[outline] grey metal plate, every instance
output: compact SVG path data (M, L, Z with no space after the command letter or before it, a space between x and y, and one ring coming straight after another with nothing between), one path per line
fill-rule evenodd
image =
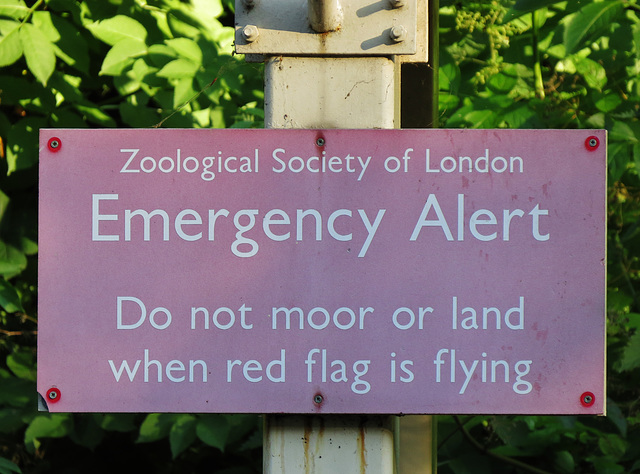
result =
M308 13L308 5L306 0L256 0L254 6L248 8L242 0L236 0L236 34L235 38L236 52L240 54L293 55L367 55L379 56L416 54L416 0L405 0L404 5L398 8L393 8L388 0L358 0L342 1L343 21L337 32L317 33L309 26ZM391 28L401 25L407 31L403 41L396 42L391 39L390 34ZM258 27L258 34L254 41L247 41L242 31L248 24Z

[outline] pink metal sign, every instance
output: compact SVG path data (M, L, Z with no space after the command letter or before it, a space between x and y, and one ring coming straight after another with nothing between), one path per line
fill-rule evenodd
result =
M38 389L51 411L325 413L471 413L602 414L605 409L605 201L606 131L568 130L42 130L40 140L40 221Z

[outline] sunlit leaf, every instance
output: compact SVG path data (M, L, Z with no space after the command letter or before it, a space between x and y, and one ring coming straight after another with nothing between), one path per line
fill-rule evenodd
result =
M19 274L25 269L27 265L26 255L13 246L0 241L0 275L3 275L8 278Z
M193 78L198 69L198 65L186 59L179 58L168 63L157 73L157 76L171 79L188 78Z
M0 67L7 66L12 64L22 57L23 52L22 43L20 40L18 25L16 22L15 27L7 32L7 28L3 29L3 34L0 38Z
M27 117L14 124L7 136L6 150L8 167L8 175L19 170L27 169L35 165L38 161L38 155L37 134L38 130L46 125L46 119L39 117Z
M70 415L66 414L47 414L45 415L40 415L33 419L26 430L25 435L25 444L30 445L39 445L38 439L45 438L60 438L68 435L71 431L73 427L73 423Z
M125 39L115 44L108 52L104 59L100 73L102 75L116 76L121 74L123 70L132 64L136 58L146 53L147 49L146 44L138 39Z
M560 3L565 0L517 0L510 10L506 13L504 17L503 22L509 22L523 15L545 7L549 5Z
M143 25L134 19L124 15L116 15L115 17L96 22L87 27L95 37L112 46L114 46L122 41L131 40L144 43L147 37L147 32Z
M589 87L600 91L604 88L607 82L607 77L605 68L597 62L589 58L579 58L575 63L577 72L581 74Z
M25 23L20 30L20 39L22 43L23 51L29 69L40 83L46 86L49 79L55 68L55 53L51 42L40 30L31 24Z
M24 17L29 11L28 7L23 0L0 0L0 17L7 17L16 19L20 19Z
M156 441L165 437L168 435L175 420L175 416L167 414L149 414L141 424L137 441L139 443L143 443Z
M32 21L33 25L41 31L46 37L50 42L54 43L58 41L61 37L59 32L55 27L52 20L51 12L47 11L37 11L33 13Z
M600 29L611 24L612 20L620 14L624 8L624 0L615 0L613 1L594 2L588 4L578 11L567 24L564 33L564 43L568 54L577 50L590 35Z
M182 57L189 60L195 64L200 65L202 64L203 54L197 43L190 39L186 38L176 38L174 39L166 40L165 43Z

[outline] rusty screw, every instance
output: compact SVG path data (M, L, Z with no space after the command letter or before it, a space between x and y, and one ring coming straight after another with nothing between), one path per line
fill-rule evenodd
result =
M318 404L318 405L322 403L323 402L323 398L322 395L318 394L314 396L314 403Z

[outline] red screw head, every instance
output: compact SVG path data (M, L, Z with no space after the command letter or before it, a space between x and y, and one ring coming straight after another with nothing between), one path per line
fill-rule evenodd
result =
M598 138L595 136L589 136L585 141L585 146L588 151L594 151L598 148L600 143Z
M61 148L61 140L57 137L53 137L49 139L48 144L48 149L52 152L58 152Z
M591 407L595 402L595 397L593 393L591 392L585 392L581 395L580 400L581 404L585 407Z
M54 387L54 388L49 389L47 392L47 400L51 403L57 403L59 400L60 402L61 394L60 390Z

